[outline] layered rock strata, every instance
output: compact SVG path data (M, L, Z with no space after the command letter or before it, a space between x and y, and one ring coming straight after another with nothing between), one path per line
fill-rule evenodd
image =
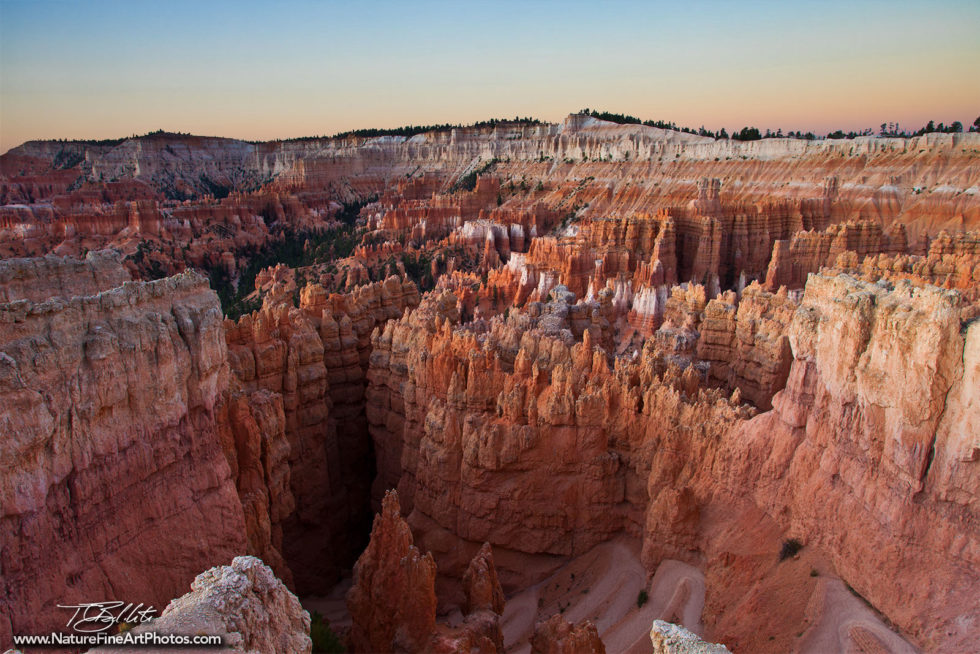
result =
M9 371L0 417L12 467L0 472L0 570L12 617L0 617L0 636L31 629L66 584L71 599L99 590L169 598L216 554L255 553L299 591L323 590L354 557L387 488L398 488L419 549L432 552L440 607L477 615L463 632L438 626L422 647L497 650L495 576L480 545L489 541L500 554L499 580L510 592L535 580L526 561L560 561L623 533L638 540L649 573L667 556L703 571L705 634L739 651L781 651L832 640L832 619L816 635L806 626L818 582L804 570L840 576L914 642L932 651L969 647L970 588L977 586L977 304L980 273L977 136L972 134L809 142L784 138L742 144L573 115L560 125L500 125L403 137L324 139L262 144L158 134L110 145L33 142L0 157L0 255L76 254L110 245L126 256L94 251L82 261L53 256L0 262L1 346ZM272 267L254 280L264 308L221 328L216 298L191 274L143 285L130 282L199 267L232 288L279 248L300 258L301 267ZM178 533L199 535L151 589L145 567L175 552ZM339 227L352 256L329 261L339 245L294 247L297 233L314 240ZM805 556L781 563L779 549L796 540ZM38 551L72 551L46 570ZM780 629L767 641L760 615Z
M178 593L201 568L246 551L245 516L219 438L218 413L228 376L221 313L205 279L193 273L151 283L128 283L96 294L37 302L21 300L0 305L0 430L3 434L0 477L1 642L7 643L11 634L59 629L66 622L56 605L116 596L160 606Z
M491 129L467 129L374 139L312 139L261 144L160 133L112 144L29 142L0 157L0 253L11 256L70 253L113 245L123 248L143 275L177 272L191 266L223 266L234 271L253 249L281 241L283 230L314 231L322 228L348 202L377 198L366 224L386 241L418 246L447 239L452 247L484 249L488 242L501 261L530 248L532 239L569 222L584 221L579 236L594 243L597 256L583 256L577 274L588 273L598 257L608 270L635 271L662 261L666 284L675 279L734 287L742 272L750 279L765 279L775 245L782 243L815 265L831 241L866 254L896 254L904 236L912 254L920 255L921 238L975 228L980 220L975 134L932 134L911 139L860 138L846 141L779 139L745 142L712 139L639 125L617 125L574 114L558 125L501 124ZM773 284L802 283L811 264L795 271L778 248ZM842 223L867 225L817 239L804 236ZM460 180L480 172L470 193L460 188ZM374 256L365 249L356 257L371 267ZM564 278L563 283L582 296L577 280ZM394 245L364 243L394 254ZM491 241L475 242L486 232Z
M754 477L770 487L756 486L755 501L771 515L780 515L789 529L828 554L842 578L907 633L931 650L966 647L964 624L976 618L968 599L978 584L980 542L977 538L978 506L972 491L978 480L977 403L977 322L961 327L958 294L933 288L862 283L845 276L811 276L803 301L789 330L794 357L787 386L773 401L774 410L745 424L734 436L743 443L733 454Z
M374 461L369 439L365 438L364 402L365 372L371 330L418 302L415 284L392 277L384 282L361 287L349 294L327 294L321 286L311 284L302 290L298 307L291 305L291 298L268 298L262 310L224 324L231 370L246 394L261 391L281 397L284 419L284 441L288 446L288 484L267 484L283 536L276 539L284 544L283 554L290 568L303 570L303 575L296 579L300 592L324 592L335 581L341 568L353 561L363 544L361 533L370 516L368 498Z
M40 302L52 298L69 299L76 296L89 296L121 285L132 278L129 272L122 264L122 258L120 254L111 250L89 252L83 260L66 257L49 256L42 258L0 260L0 302L6 303L21 300Z
M379 487L398 487L420 541L448 576L460 575L466 563L461 556L482 541L523 554L576 555L623 530L643 539L643 561L651 571L665 557L688 561L706 570L705 625L716 638L739 648L755 647L757 612L738 600L734 587L750 588L756 602L782 601L781 611L803 617L807 606L765 581L778 570L780 542L792 536L828 557L837 573L911 638L929 650L964 646L973 616L967 597L977 583L975 479L976 386L973 382L975 323L962 330L956 292L811 275L801 304L758 290L746 291L744 328L705 309L732 336L726 347L758 347L756 360L746 349L728 359L786 376L786 389L774 394L772 411L759 415L711 389L710 377L647 344L636 358L612 357L598 346L600 329L589 327L577 342L565 295L545 305L532 303L522 312L461 325L457 298L448 292L427 296L418 309L376 333L369 375L368 416L379 457ZM513 589L529 582L518 568L501 569L501 581Z

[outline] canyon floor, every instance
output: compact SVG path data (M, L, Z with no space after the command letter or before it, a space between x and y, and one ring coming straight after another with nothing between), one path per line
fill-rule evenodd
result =
M561 123L499 122L406 135L302 139L262 143L162 133L105 142L32 141L8 151L0 165L0 649L18 635L62 628L60 605L111 597L169 608L162 626L189 624L226 633L240 651L309 651L310 609L325 617L350 651L619 652L699 651L814 652L976 652L980 614L980 133L931 133L912 138L728 140L574 114Z
M705 591L704 575L695 567L676 560L662 560L651 578L639 559L639 544L625 538L597 545L592 551L570 560L536 584L507 597L500 623L506 653L523 654L531 652L535 626L558 613L573 624L587 620L596 626L607 654L651 654L655 650L648 633L655 619L684 625L695 634L705 635L701 620ZM827 564L806 554L797 554L786 565L785 583L798 585L795 591L807 597L809 611L803 623L768 624L766 633L760 634L759 650L797 651L806 654L846 651L853 640L879 651L903 654L920 651L895 632L838 578L810 573ZM318 612L341 634L350 629L351 619L345 600L353 580L346 578L326 596L304 598L303 607ZM462 623L464 616L458 611L438 618L453 627ZM800 630L790 638L784 637L795 629ZM646 593L640 603L641 590Z

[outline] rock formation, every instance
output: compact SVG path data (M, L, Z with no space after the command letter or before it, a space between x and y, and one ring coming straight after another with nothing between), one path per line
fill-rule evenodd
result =
M60 625L55 603L91 600L92 594L121 594L134 601L161 604L216 558L246 552L262 557L290 585L304 558L311 565L299 582L329 584L329 571L341 566L360 541L349 534L353 509L343 484L351 463L370 455L364 443L341 456L332 418L326 362L339 373L337 388L356 399L350 390L363 375L357 341L347 314L339 314L341 328L319 307L314 321L304 309L278 307L223 328L217 299L201 276L189 273L156 282L130 283L117 255L92 253L85 261L55 258L3 261L6 297L19 299L4 304L0 347L7 370L1 423L7 440L2 527L5 610L1 636ZM393 281L336 300L352 314L359 334L403 309L415 287ZM325 531L317 544L291 535L313 532L318 524ZM359 479L362 513L367 511L369 478ZM333 355L325 359L323 334Z
M350 637L352 652L449 652L466 651L490 653L503 653L503 638L498 624L504 603L489 544L485 545L474 558L464 576L466 591L466 616L462 625L454 629L436 624L436 603L435 588L436 566L431 554L423 555L415 545L408 525L401 515L397 492L391 491L384 496L381 512L376 516L369 544L354 567L354 584L346 598L353 621Z
M466 589L467 601L465 612L469 614L479 610L488 610L499 615L503 612L505 600L493 562L492 553L489 543L485 543L471 562L462 578L463 584Z
M201 276L187 274L154 283L128 283L91 295L38 302L23 300L0 305L0 365L3 369L0 408L4 448L0 485L0 532L4 619L0 621L0 640L8 642L8 634L63 626L56 604L92 600L93 595L117 595L157 605L177 594L201 567L245 550L244 516L231 473L218 440L217 413L228 374L218 301Z
M308 566L319 575L329 576L338 559L338 549L345 547L346 511L334 423L329 415L331 407L323 358L323 344L309 319L300 309L279 305L242 318L237 325L225 324L231 367L246 392L262 390L280 395L284 411L284 433L288 447L289 488L287 493L276 496L276 501L284 500L297 507L295 512L283 511L286 550L282 553L293 566ZM299 532L317 534L316 538L305 541L294 536Z
M254 652L285 652L308 654L313 649L310 634L310 617L294 596L261 560L249 556L234 557L230 566L214 567L198 575L191 584L191 592L175 599L151 622L133 627L133 634L152 632L162 635L176 634L194 636L203 634L221 636L225 650L243 654ZM97 648L89 652L139 652L147 649ZM170 647L166 651L195 651L195 648L177 649Z
M962 606L977 584L976 531L977 507L961 490L976 482L976 438L967 436L976 420L976 386L966 389L976 365L974 347L977 323L961 329L958 294L933 288L863 283L844 276L811 276L801 305L789 330L794 357L786 389L773 399L774 410L745 424L738 434L743 444L739 456L747 461L756 447L770 450L765 463L751 474L765 480L772 465L788 473L765 492L756 491L757 502L773 515L786 515L788 529L825 550L844 579L874 606L930 648L965 647L966 632L954 626L964 613L952 607ZM936 589L936 599L923 599L924 588ZM843 515L850 516L838 529L828 527Z
M379 480L400 490L421 541L448 575L462 574L467 543L484 541L530 554L577 555L623 529L642 535L645 561L652 568L665 557L707 562L709 576L706 621L724 626L721 640L745 643L746 617L723 588L730 583L761 584L777 561L744 563L743 577L730 577L735 531L705 543L699 533L731 529L741 520L762 520L775 553L786 530L827 553L842 576L876 584L852 586L920 642L958 643L967 633L947 622L948 607L960 606L976 581L967 533L952 520L976 521L975 503L959 490L969 487L972 451L967 434L975 401L963 395L963 370L973 366L967 337L962 338L956 293L811 276L800 307L760 291L747 292L746 325L758 324L769 310L780 312L770 331L787 330L791 358L786 389L775 394L772 411L746 421L753 413L704 386L706 380L690 365L683 371L648 347L632 363L619 359L611 367L588 330L575 343L566 298L509 317L461 326L454 295L427 296L418 309L375 336L368 415L378 451L399 452L398 458L379 459ZM912 587L942 587L934 604L911 600ZM911 555L933 582L903 572ZM511 568L502 576L516 589L529 582ZM717 502L743 507L723 518ZM881 578L864 567L868 562L891 573ZM732 360L752 362L751 348ZM832 516L863 516L845 524ZM872 527L896 520L894 529ZM927 513L931 530L919 529Z
M285 534L283 555L290 566L306 572L297 582L300 592L325 591L336 578L339 568L355 557L363 542L358 534L368 512L369 471L372 465L369 443L364 439L363 394L366 383L364 367L371 330L418 301L414 284L392 277L384 282L360 287L350 294L329 295L316 284L304 287L298 307L269 297L261 310L224 324L231 370L246 394L263 391L280 397L284 412L284 435L288 453L288 485L269 495L279 517L277 527Z
M69 299L76 296L89 296L120 285L133 279L121 262L122 258L118 252L107 250L88 253L84 260L49 255L43 258L0 260L0 302L6 303L21 300L40 302L52 298Z
M431 555L424 555L414 546L411 532L401 516L397 493L392 492L385 495L381 512L375 519L370 541L354 569L354 584L348 596L348 604L353 620L350 641L354 652L420 652L435 631L436 603L434 586L436 567Z
M738 389L741 397L763 410L771 408L772 396L785 386L792 358L787 330L798 305L784 290L775 294L767 293L754 283L743 291L741 298L737 299L732 293L712 300L706 304L697 347L697 357L711 363L710 376L732 391Z
M704 641L688 630L678 625L656 620L653 624L650 633L654 654L730 654L730 650L723 645L710 643Z
M247 393L230 389L218 415L218 433L244 511L247 551L263 560L291 587L294 583L292 572L283 557L283 524L294 512L296 504L291 485L290 444L285 434L285 418L282 395L263 390Z
M737 280L740 271L760 279L766 276L768 259L777 241L793 241L797 233L851 221L876 221L882 230L901 223L911 242L947 230L971 229L980 224L977 195L960 193L977 184L971 156L979 138L974 134L934 134L908 139L859 138L845 141L781 139L745 142L712 139L640 125L617 125L574 114L558 125L501 124L490 129L462 129L405 137L321 139L260 143L159 133L106 144L33 141L11 150L0 161L0 254L26 256L62 248L69 254L117 243L133 254L141 238L162 246L157 263L170 273L253 246L276 240L279 228L314 230L324 217L336 214L343 202L379 195L377 226L394 241L403 236L416 243L448 237L466 221L486 219L508 227L507 239L494 238L494 248L505 260L509 251L525 252L528 236L541 236L570 213L626 218L623 229L614 229L643 261L650 258L659 230L654 224L625 226L640 215L671 217L678 242L660 244L659 258L672 271L671 250L677 249L677 279L703 282L706 274ZM459 189L456 182L493 165L476 179L473 192ZM870 247L870 241L860 236L837 240L851 247ZM576 294L584 294L569 280L563 280ZM943 184L933 172L943 169Z
M531 650L533 654L605 654L606 650L599 636L595 626L589 620L577 625L571 625L558 614L548 620L537 625L531 643Z

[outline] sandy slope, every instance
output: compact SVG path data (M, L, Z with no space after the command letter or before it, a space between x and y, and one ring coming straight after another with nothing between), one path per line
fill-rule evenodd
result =
M828 652L864 652L870 654L914 654L919 651L900 637L893 631L837 578L825 578L817 585L810 603L813 627L804 635L799 654L824 654Z
M653 649L648 635L652 621L659 619L681 624L703 638L704 628L701 619L705 595L705 577L697 568L676 560L664 560L650 580L639 561L639 546L634 541L622 539L601 544L589 552L565 564L544 580L508 598L502 620L505 645L510 654L528 654L535 624L559 612L573 624L588 618L596 625L609 654L650 654ZM810 626L792 648L800 654L826 654L832 652L865 652L869 654L917 654L917 650L893 631L836 577L821 575L812 592L805 622ZM337 633L345 633L351 621L344 600L351 582L348 577L327 596L303 598L303 607L310 611L318 610ZM463 618L457 609L451 616L440 616L440 621L457 624ZM641 589L647 589L648 599L641 609L636 606Z
M650 582L639 560L637 545L629 541L619 540L600 545L588 553L571 561L545 580L508 599L502 622L505 644L510 652L523 654L530 651L529 641L535 623L559 612L572 623L588 619L596 625L609 654L624 652L640 654L653 651L648 636L651 623L658 618L684 622L686 626L700 633L700 615L704 599L704 579L697 569L677 561L664 561ZM642 608L637 607L638 594L646 588L649 598Z

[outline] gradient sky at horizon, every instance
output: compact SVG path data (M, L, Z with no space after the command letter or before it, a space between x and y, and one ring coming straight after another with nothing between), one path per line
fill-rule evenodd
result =
M980 114L980 1L875 1L739 2L732 0L678 2L334 2L288 1L267 3L227 0L96 0L0 0L0 152L34 138L112 138L160 129L259 140L331 133L354 128L468 122L494 117L531 116L555 122L583 106L729 131L745 125L819 132L873 127L890 120L914 130L929 120L970 123Z

